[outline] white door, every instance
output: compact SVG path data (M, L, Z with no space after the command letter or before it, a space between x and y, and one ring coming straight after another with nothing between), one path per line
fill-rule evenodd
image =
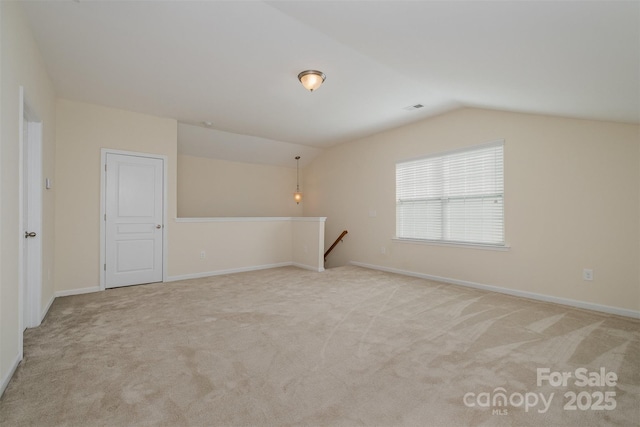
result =
M32 238L32 241L38 234L31 230L28 217L29 207L29 169L28 130L28 121L26 116L23 116L23 162L22 215L22 222L25 239ZM31 320L31 306L29 298L29 292L30 288L29 283L30 276L29 261L29 254L30 242L26 240L23 245L23 249L22 258L23 262L22 266L23 288L23 319L22 330L26 329L29 325Z
M164 163L162 159L109 153L106 156L105 219L105 287L108 288L163 281L163 200L164 190L163 175Z
M40 326L41 321L40 314L42 279L42 181L42 124L34 113L25 102L23 89L21 86L20 93L23 110L21 125L22 129L21 153L22 157L22 175L21 179L22 215L21 222L22 250L20 262L22 267L21 276L22 316L22 329Z

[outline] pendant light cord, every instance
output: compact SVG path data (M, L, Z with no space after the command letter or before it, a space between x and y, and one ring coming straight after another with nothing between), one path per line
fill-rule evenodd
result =
M299 192L299 162L300 156L296 156L296 160L297 164L296 168L297 172L296 179L297 184L296 187L296 191Z

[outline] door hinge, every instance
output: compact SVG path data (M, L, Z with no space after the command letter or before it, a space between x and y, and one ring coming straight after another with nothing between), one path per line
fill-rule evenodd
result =
M104 214L104 221L106 221L106 214Z
M104 169L106 173L107 170L107 165L105 162L105 166Z
M106 263L105 263L103 268L104 270L105 272L106 270Z

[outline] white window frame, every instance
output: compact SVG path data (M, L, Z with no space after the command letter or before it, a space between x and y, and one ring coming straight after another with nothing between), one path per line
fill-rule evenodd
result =
M506 242L505 231L504 202L504 139L449 151L436 153L418 158L400 161L396 162L396 235L393 239L399 242L433 244L437 245L469 247L499 250L505 250L509 248ZM406 196L406 190L411 185L406 183L407 187L397 188L402 185L398 174L403 167L412 164L426 167L422 171L426 171L430 163L443 159L459 158L461 154L474 152L499 147L502 155L501 162L502 169L495 172L495 178L500 180L497 184L496 189L489 194L488 192L478 193L466 193L461 198L465 200L478 199L493 199L494 203L501 201L500 205L497 211L500 229L497 234L484 240L480 239L468 240L447 236L447 222L449 218L444 214L445 210L444 205L455 198L447 194L445 189L441 195L426 198L422 196L424 200L440 201L442 205L441 210L442 216L440 224L428 234L440 234L440 238L423 238L425 232L400 232L400 215L402 215L400 208L403 202L400 195ZM442 171L440 175L436 174L443 183L443 188L448 186L446 174ZM414 199L405 199L404 203L415 201L421 197ZM419 190L426 191L427 185ZM418 225L409 223L409 227ZM467 224L461 221L458 225Z

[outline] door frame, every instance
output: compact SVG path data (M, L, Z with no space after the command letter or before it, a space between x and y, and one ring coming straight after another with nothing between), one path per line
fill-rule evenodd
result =
M163 155L126 151L106 148L101 148L101 166L100 173L101 177L100 196L100 263L99 267L100 275L100 290L106 290L106 272L105 268L106 260L106 182L107 184L106 165L107 155L112 154L158 159L162 160L163 192L162 210L163 214L162 257L162 282L167 281L168 229L167 225L168 221L168 186L167 173L168 157Z
M43 134L42 129L43 124L25 94L24 87L20 85L19 90L20 103L19 108L19 190L19 259L18 263L19 273L19 305L20 345L22 349L23 333L24 329L40 326L42 319L41 307L42 293L42 264L43 256L42 251L43 245L42 226L43 222L42 181L43 170L42 159ZM25 260L25 239L24 234L26 227L30 227L30 231L36 232L37 238L32 240L26 250ZM24 207L25 195L30 209L26 213L26 225ZM27 141L24 137L25 129L27 130ZM25 153L28 163L25 169Z

